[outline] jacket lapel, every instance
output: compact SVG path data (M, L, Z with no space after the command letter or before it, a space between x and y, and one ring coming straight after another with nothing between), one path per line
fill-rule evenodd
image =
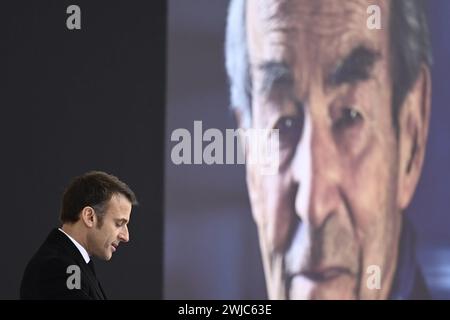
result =
M95 275L91 269L85 262L84 259L81 264L82 266L82 274L86 275L86 280L89 284L91 290L95 292L96 298L95 296L96 299L105 300L106 298L102 289L101 288L100 284Z

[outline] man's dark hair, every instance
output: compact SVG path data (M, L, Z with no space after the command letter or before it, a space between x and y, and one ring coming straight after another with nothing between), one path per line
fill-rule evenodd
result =
M432 66L432 54L424 2L423 0L391 0L390 13L390 26L391 60L392 64L391 77L393 85L392 116L394 129L398 130L398 118L399 110L406 96L417 78L422 64ZM249 66L249 61L246 34L246 0L231 0L228 13L225 48L226 66L230 87L230 95L232 108L239 110L242 116L243 126L248 128L251 119L252 83Z
M100 171L92 171L74 178L70 183L63 195L60 218L62 223L73 223L79 220L79 215L83 208L87 206L93 207L100 221L106 212L108 201L115 195L120 194L126 197L132 205L137 205L137 200L133 191L123 182L114 176Z

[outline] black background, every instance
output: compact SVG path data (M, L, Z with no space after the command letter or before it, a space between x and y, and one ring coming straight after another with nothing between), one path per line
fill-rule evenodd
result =
M52 228L57 226L62 192L71 178L90 170L100 170L117 175L135 191L141 205L132 211L130 226L130 243L121 246L110 262L96 262L97 273L108 296L113 299L158 299L162 297L163 168L166 5L164 1L85 1L39 0L2 3L3 21L1 48L2 55L0 101L1 180L0 184L1 204L0 299L18 299L21 276L26 264ZM68 30L66 26L66 9L71 3L81 7L81 30Z

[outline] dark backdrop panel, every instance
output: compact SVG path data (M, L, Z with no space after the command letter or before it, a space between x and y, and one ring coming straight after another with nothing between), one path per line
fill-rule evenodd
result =
M1 72L0 107L1 174L0 191L1 196L2 240L0 271L0 298L13 299L18 298L20 280L26 263L53 227L57 226L61 195L71 177L93 169L105 171L116 175L130 185L137 194L140 206L133 210L130 225L130 242L122 246L109 263L97 263L98 274L109 297L121 299L133 298L152 299L161 298L162 276L162 226L165 65L165 1L75 1L81 8L82 30L70 31L66 28L66 9L73 1L35 1L2 3L2 11L7 12L5 35L1 40L2 44Z

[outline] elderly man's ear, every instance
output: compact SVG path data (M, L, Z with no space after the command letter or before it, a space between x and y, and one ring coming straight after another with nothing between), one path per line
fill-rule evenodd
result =
M400 209L404 210L409 204L413 196L419 180L424 160L431 112L431 81L430 70L426 65L422 65L420 72L412 88L406 97L400 111L399 118L399 168L398 205Z
M250 127L250 123L249 114L244 111L240 108L236 107L234 107L233 110L235 120L238 128L247 129Z
M233 112L236 123L238 129L248 129L248 124L246 123L248 120L245 114L241 109L237 107L233 107ZM248 147L247 143L241 143L240 146L243 147L245 146L245 149L240 150L245 153L244 154L247 158L248 152ZM245 134L244 136L240 136L240 139L245 139ZM246 140L242 140L240 141L244 141Z

